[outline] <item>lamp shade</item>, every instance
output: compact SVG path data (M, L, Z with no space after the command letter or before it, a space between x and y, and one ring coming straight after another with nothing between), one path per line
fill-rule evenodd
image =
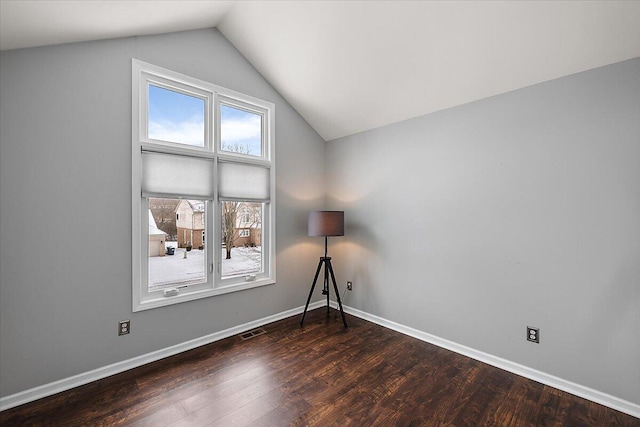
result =
M344 211L310 211L308 219L308 236L344 236Z

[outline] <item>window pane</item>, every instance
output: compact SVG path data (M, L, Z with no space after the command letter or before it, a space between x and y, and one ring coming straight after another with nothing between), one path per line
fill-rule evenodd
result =
M232 201L221 202L222 228L222 278L262 272L262 229L263 203L256 203Z
M220 131L221 137L221 149L224 151L251 155L261 157L262 155L262 115L253 113L221 104L220 107L221 127Z
M197 284L206 282L206 253L204 249L205 219L205 202L201 200L170 199L162 198L149 198L149 233L148 291L154 291L169 287Z
M166 89L149 84L148 99L148 138L201 147L205 147L205 100L197 97Z

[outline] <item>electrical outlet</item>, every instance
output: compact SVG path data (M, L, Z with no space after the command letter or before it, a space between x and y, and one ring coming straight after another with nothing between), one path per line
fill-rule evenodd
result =
M527 326L527 340L531 342L538 343L540 342L540 332L538 328Z
M130 320L119 321L118 335L125 335L130 333Z
M352 291L352 287L353 285L351 281L347 281L347 290Z

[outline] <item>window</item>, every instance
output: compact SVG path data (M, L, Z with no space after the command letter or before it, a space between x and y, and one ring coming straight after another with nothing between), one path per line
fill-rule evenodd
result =
M221 103L220 108L220 115L221 119L220 134L221 150L231 152L260 157L263 149L262 145L263 137L262 138L263 125L262 121L263 117L261 113L242 108L243 107L229 105L227 100L227 103Z
M148 114L147 118L148 130L148 139L204 147L206 136L205 132L206 98L201 98L196 95L183 93L176 89L164 88L158 85L148 84Z
M204 226L205 210L205 200L167 199L148 198L149 212L148 239L149 243L147 287L150 292L162 290L173 287L182 288L194 285L201 285L206 283L206 274L207 258L203 243L197 239L205 234ZM169 209L177 210L186 213L181 221L164 221L164 212ZM171 202L161 205L157 200L167 200ZM174 230L177 231L175 241L170 233Z
M132 183L133 225L132 237L133 259L133 312L249 288L275 283L274 170L273 165L274 105L267 102L149 64L133 60Z

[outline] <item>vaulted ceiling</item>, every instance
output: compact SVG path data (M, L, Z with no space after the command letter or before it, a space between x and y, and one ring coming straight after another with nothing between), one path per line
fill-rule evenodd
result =
M326 141L593 68L640 56L640 1L517 1L495 2L458 1L165 1L14 1L0 0L0 49L4 50L71 42L171 32L198 28L217 27L253 65L298 111Z

